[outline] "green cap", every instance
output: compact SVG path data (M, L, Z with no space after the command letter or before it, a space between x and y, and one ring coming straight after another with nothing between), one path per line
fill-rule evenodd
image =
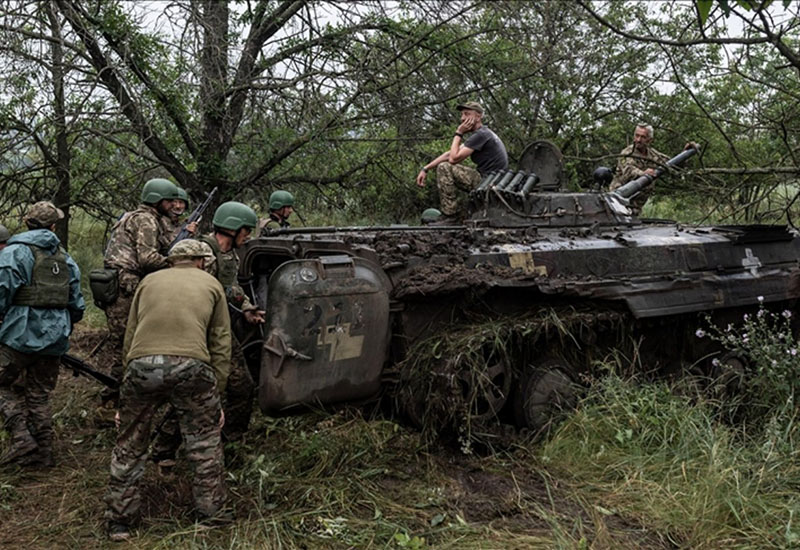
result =
M481 105L474 101L468 101L457 105L456 108L459 111L468 110L472 110L477 112L482 115L484 111Z

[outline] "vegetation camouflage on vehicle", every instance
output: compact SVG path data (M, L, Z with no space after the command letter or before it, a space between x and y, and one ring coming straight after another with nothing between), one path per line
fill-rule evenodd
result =
M259 402L263 410L273 413L296 405L365 400L385 390L402 414L437 433L443 430L467 439L502 437L508 424L536 431L545 429L560 408L574 404L583 376L610 353L628 354L628 360L647 372L679 376L691 370L712 377L739 375L746 366L734 357L719 362L723 350L693 336L707 311L720 325L758 307L759 298L768 306L788 308L800 294L800 236L785 226L686 226L670 221L640 219L632 215L627 201L655 179L645 175L612 193L600 191L565 192L560 152L551 144L538 141L525 150L518 171L487 175L469 198L469 218L461 225L282 229L267 232L249 243L242 255L240 278L269 315L260 356ZM667 163L675 167L696 153L692 148Z

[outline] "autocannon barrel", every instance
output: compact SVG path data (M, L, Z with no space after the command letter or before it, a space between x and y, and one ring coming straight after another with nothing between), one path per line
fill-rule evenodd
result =
M638 178L627 183L615 190L614 193L625 198L629 198L650 185L656 179L663 174L666 169L665 167L660 167L655 170L655 176L643 175ZM666 162L666 167L677 167L698 152L696 148L692 147L680 153Z

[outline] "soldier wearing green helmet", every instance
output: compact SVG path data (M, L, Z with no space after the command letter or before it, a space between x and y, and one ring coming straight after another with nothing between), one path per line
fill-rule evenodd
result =
M178 198L174 200L169 213L169 223L167 227L166 242L167 246L175 240L182 227L180 220L189 207L189 198L187 193L183 188L177 187ZM194 222L187 225L187 229L190 235L194 235L196 231L197 223Z
M10 239L11 235L8 229L4 225L0 224L0 251L7 245L7 241Z
M241 313L247 323L253 325L265 323L264 312L252 304L237 280L239 260L236 250L244 244L258 223L258 217L252 208L240 202L230 201L222 204L217 208L212 221L214 231L198 238L200 242L207 244L213 253L213 258L206 261L204 269L222 284L230 307ZM252 411L252 402L256 385L246 363L240 342L236 335L232 335L230 372L225 393L222 397L225 420L223 435L227 441L238 440L247 429ZM161 470L171 467L181 440L176 414L168 411L153 445L152 457Z
M170 242L169 235L171 226L170 213L179 195L178 187L171 181L161 178L147 180L142 189L141 203L136 210L124 213L113 227L104 258L104 269L115 273L118 286L116 302L102 304L107 318L112 365L110 371L111 376L121 381L123 372L122 351L125 328L134 293L141 279L147 274L168 267L166 244ZM103 395L106 400L117 397L112 391Z
M290 226L288 219L293 212L294 198L290 192L283 190L276 190L270 195L269 204L269 217L261 223L261 229L269 229L286 228Z

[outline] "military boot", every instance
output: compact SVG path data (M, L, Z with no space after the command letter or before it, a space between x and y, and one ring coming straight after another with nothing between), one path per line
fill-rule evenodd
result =
M25 458L37 452L39 448L37 444L27 431L21 429L11 431L10 447L0 458L0 465L4 465L23 462Z

